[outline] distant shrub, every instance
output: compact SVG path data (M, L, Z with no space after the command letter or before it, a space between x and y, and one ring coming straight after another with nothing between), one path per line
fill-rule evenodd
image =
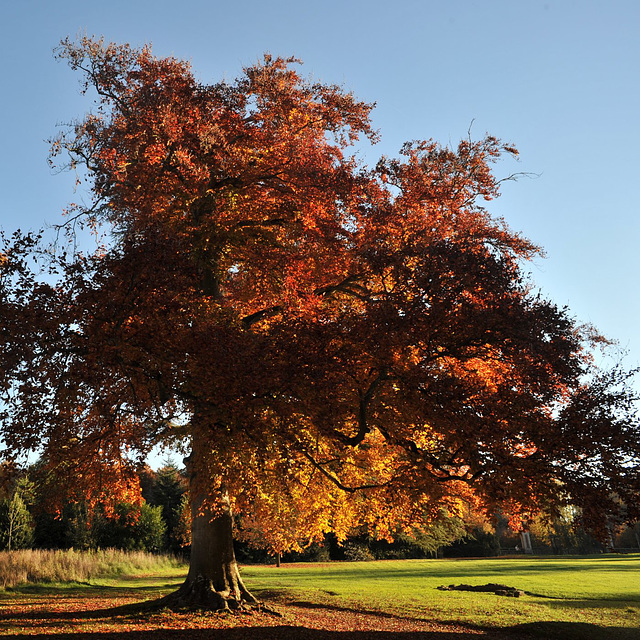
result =
M460 541L454 543L447 547L444 554L447 557L487 557L498 556L500 552L500 541L498 536L490 532L477 528L472 531L468 537Z
M347 542L344 546L344 552L345 560L350 561L371 561L376 559L366 544L355 542Z
M326 544L322 543L315 543L309 547L307 551L307 556L311 562L329 562L331 558L330 557L330 549Z
M640 550L640 522L636 522L635 524L629 526L623 527L617 536L615 542L615 547L619 548L636 549Z
M166 531L166 525L162 517L162 510L160 506L154 507L145 503L139 506L120 503L117 507L114 516L107 518L99 514L95 516L92 525L92 533L93 543L96 547L107 548L117 548L132 551L137 550L153 552L160 551L164 546Z
M31 516L25 503L20 494L16 492L11 498L6 498L0 501L0 550L11 550L29 548L33 542L33 524Z

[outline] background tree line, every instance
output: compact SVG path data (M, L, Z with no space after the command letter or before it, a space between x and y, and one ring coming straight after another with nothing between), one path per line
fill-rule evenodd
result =
M50 494L57 489L47 483L47 479L42 477L40 465L36 464L5 482L0 503L0 551L24 548L62 549L69 548L81 549L114 548L181 554L188 546L188 524L184 476L174 463L168 461L156 471L145 466L140 473L141 499L137 502L119 502L110 509L100 504L93 508L83 501L66 503L61 509L53 512L49 508Z
M110 512L101 505L93 509L85 502L70 502L57 514L47 510L48 494L52 489L39 477L39 464L6 477L0 497L0 551L30 548L55 549L83 549L112 548L188 555L190 544L190 519L186 481L183 470L170 460L156 471L145 465L139 475L142 498L138 504L121 502ZM283 554L283 561L365 560L440 557L492 556L522 551L518 532L511 529L506 515L498 515L491 523L480 514L469 511L464 519L444 512L426 528L396 532L390 540L377 539L364 526L353 530L345 543L341 544L330 534L321 542L315 542L298 551ZM535 553L582 554L602 552L609 548L629 550L640 547L640 523L630 526L612 526L611 545L602 544L577 525L576 513L568 510L551 522L539 517L530 521L528 527ZM238 518L235 525L241 531L235 550L242 563L270 563L276 554L265 544L260 545L260 531L242 537L242 520Z

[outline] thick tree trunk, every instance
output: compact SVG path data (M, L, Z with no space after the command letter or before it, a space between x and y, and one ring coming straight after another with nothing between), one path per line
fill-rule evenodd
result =
M213 511L206 505L203 485L196 476L198 466L194 462L193 457L199 453L195 450L186 462L190 480L192 527L192 540L189 572L185 581L178 590L162 599L161 605L173 609L203 609L214 610L243 608L258 602L244 586L235 557L233 542L232 514L228 498L223 499L219 509Z
M215 610L240 608L257 602L244 585L240 575L233 548L232 523L231 511L227 499L224 504L222 514L213 516L202 504L202 498L196 499L192 503L192 540L189 572L183 585L174 593L163 599L163 606L175 609L191 608Z

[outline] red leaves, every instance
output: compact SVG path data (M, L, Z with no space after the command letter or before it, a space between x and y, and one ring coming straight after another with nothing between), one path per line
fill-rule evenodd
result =
M287 525L290 546L363 520L386 536L395 523L429 517L434 505L455 506L470 483L489 506L503 499L535 505L558 500L558 481L570 484L575 495L603 491L586 473L575 483L570 474L579 463L564 448L580 451L628 497L638 494L638 480L625 494L624 460L637 460L640 446L626 436L636 423L623 396L608 404L602 428L579 442L580 417L593 421L595 415L562 409L585 404L578 388L586 367L583 340L568 312L532 294L520 262L538 254L538 248L485 211L483 203L498 195L500 181L490 171L499 155L517 151L490 135L479 141L464 140L453 150L428 141L405 144L398 160L383 159L372 171L361 168L347 153L359 136L373 137L369 118L371 107L336 87L305 81L287 60L267 57L233 82L202 86L184 61L154 58L148 50L84 40L64 43L61 52L98 92L98 111L54 143L54 154L69 153L72 164L85 166L93 182L94 203L87 214L116 233L106 252L63 268L59 288L39 290L27 276L18 295L34 330L17 335L17 408L4 440L12 450L42 444L56 466L96 451L108 470L104 487L125 490L128 470L156 441L188 440L204 452L200 483L228 493L238 510L260 512ZM299 518L276 500L282 496L300 505ZM97 485L98 477L81 465L73 468ZM15 329L15 309L6 307L6 326Z

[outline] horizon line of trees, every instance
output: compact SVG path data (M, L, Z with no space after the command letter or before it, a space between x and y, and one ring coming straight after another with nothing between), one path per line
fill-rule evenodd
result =
M0 493L0 552L28 548L89 550L100 548L113 548L188 556L190 548L190 519L187 482L184 471L168 459L157 471L146 465L139 473L141 496L139 503L119 502L111 511L99 504L93 510L85 501L69 502L57 514L46 510L47 492L37 485L38 464L14 474ZM310 544L298 551L284 553L281 557L271 549L257 545L255 532L251 542L236 540L236 552L240 561L246 563L343 560L352 561L439 557L496 556L523 551L518 532L511 529L507 516L499 515L492 523L471 511L466 519L443 512L428 528L395 533L391 540L377 539L364 527L354 530L342 544L330 533L323 541ZM535 554L586 554L618 549L629 550L640 549L640 523L612 527L610 543L606 545L594 538L579 526L573 512L569 510L549 523L541 517L531 520L528 526ZM236 527L242 529L242 520L236 519Z
M156 472L146 465L139 473L141 495L138 501L119 501L113 506L99 503L93 508L85 501L69 501L56 511L49 510L49 497L56 488L47 485L46 479L41 477L38 464L12 474L13 478L5 479L4 489L0 494L0 551L24 548L63 549L70 548L85 550L99 548L113 548L182 554L189 543L188 503L185 478L175 463L167 461Z

